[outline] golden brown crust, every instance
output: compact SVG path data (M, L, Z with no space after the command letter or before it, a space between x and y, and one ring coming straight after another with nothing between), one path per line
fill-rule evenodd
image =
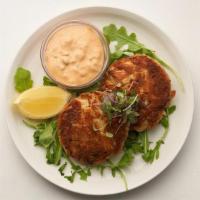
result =
M123 124L117 132L120 123L120 119L114 119L110 125L107 118L101 109L101 104L104 93L102 92L94 92L92 93L83 93L78 97L74 99L64 108L63 112L59 115L58 122L59 137L65 151L72 157L82 163L91 165L98 164L103 162L112 155L117 153L121 150L126 139L128 134L128 124ZM105 133L112 133L115 135L111 138L107 137Z
M114 62L109 68L105 76L101 86L101 90L110 90L125 89L129 91L134 90L139 96L140 101L139 102L138 109L139 115L137 123L131 125L131 130L142 131L146 129L150 129L156 125L159 122L163 115L164 110L169 103L171 99L175 94L175 91L171 91L171 83L169 78L167 74L160 66L157 62L147 56L143 55L134 55L136 56L122 58Z

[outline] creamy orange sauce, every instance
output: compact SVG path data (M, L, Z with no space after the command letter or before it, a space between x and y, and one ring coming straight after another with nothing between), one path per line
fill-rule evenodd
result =
M88 83L96 77L102 69L104 62L104 50L103 45L100 39L96 30L89 26L82 24L69 24L64 26L59 29L50 37L45 50L44 55L44 59L49 75L55 80L65 85L72 86L76 86Z

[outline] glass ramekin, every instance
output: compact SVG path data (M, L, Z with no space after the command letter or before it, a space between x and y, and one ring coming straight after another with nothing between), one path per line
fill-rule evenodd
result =
M104 73L105 73L109 63L109 48L106 40L103 34L94 26L88 23L80 21L81 20L74 20L70 21L65 21L61 23L55 27L49 32L47 36L44 40L41 46L40 55L42 66L44 70L50 79L56 83L56 84L65 89L74 90L79 90L84 89L93 85L103 77ZM60 29L65 26L72 24L79 24L88 26L95 30L99 37L103 47L104 53L104 60L103 65L100 72L91 80L88 82L81 85L77 85L75 86L71 85L67 85L60 82L53 77L48 71L47 64L46 65L44 56L46 48L50 38L54 34Z

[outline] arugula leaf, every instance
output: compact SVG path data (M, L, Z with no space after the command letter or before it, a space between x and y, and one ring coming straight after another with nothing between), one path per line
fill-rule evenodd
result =
M64 176L64 172L63 172L65 169L67 165L67 162L65 162L59 167L58 171L60 172L61 176Z
M133 139L129 137L128 136L128 140L125 144L125 148L127 148L127 144L129 149L131 148L133 152L133 153L138 154L136 153L141 153L142 155L143 160L148 163L152 163L154 160L159 158L159 151L161 144L164 144L164 135L157 141L155 146L154 148L150 148L150 143L151 143L148 138L148 133L149 132L145 131L140 133L135 133L135 137ZM164 134L166 134L165 132Z
M59 165L61 160L62 154L62 148L57 135L56 134L54 141L47 149L46 158L47 158L47 162L48 164L52 164Z
M83 170L82 169L79 173L80 177L80 179L86 181L89 174L92 174L87 172L89 171Z
M23 123L27 126L31 128L32 128L36 129L37 127L41 122L42 121L31 120L27 119L23 119Z
M144 155L145 153L146 155L149 149L149 142L148 135L147 131L143 131L145 132L140 133L139 137L140 137L142 143Z
M91 176L91 169L89 168L85 169L87 170L87 175L90 176Z
M169 122L168 115L167 115L163 116L163 117L160 122L160 123L164 128L168 128L169 126Z
M124 168L130 165L132 162L134 158L133 151L132 149L127 149L124 153L120 160L118 161L117 166L120 168Z
M72 184L75 178L76 174L78 174L80 178L80 180L86 181L89 175L90 176L91 176L91 172L90 168L86 167L87 168L80 167L82 166L75 164L68 156L66 157L69 162L71 165L71 175L69 176L65 176L65 178L71 182Z
M35 129L34 136L33 134L35 145L36 145L44 147L46 150L46 156L47 162L48 164L52 164L59 165L60 163L63 152L62 147L60 143L58 138L56 125L56 121L55 119L51 119L51 120L42 121L39 123L38 121L37 123L34 121L28 120L24 120L24 122L26 125Z
M117 60L122 57L124 56L124 51L120 50L116 50L114 53L110 53L110 63L113 63L113 61Z
M54 153L55 151L54 156L54 163L55 165L59 165L60 163L60 162L62 155L62 147L58 140L59 140L57 136L56 138L57 142L55 143L53 144L55 144L54 149Z
M125 142L124 148L127 149L132 149L132 150L134 154L143 153L143 147L140 140L139 139L139 134L140 134L142 133L137 134L139 133L136 133L135 137L130 136L131 132L129 132L129 135L126 141Z
M102 177L104 172L104 171L106 167L105 165L100 164L96 166L97 170L99 170Z
M110 63L113 63L114 61L119 59L124 56L132 56L133 54L133 53L129 51L125 51L124 49L124 51L119 49L119 50L114 51L116 52L110 53L110 61L109 59Z
M71 176L64 176L64 178L65 178L71 183L73 183L75 178L76 172L72 172Z
M126 177L124 174L123 170L122 170L126 165L126 167L132 162L127 161L129 162L126 161L128 160L123 158L124 156L124 154L120 160L124 159L122 160L127 160L120 163L125 163L126 163L125 165L123 164L123 165L122 169L119 165L119 161L120 162L119 160L117 164L115 164L110 160L106 161L108 162L108 165L106 167L110 169L111 171L112 176L115 177L117 172L119 174L121 178L124 183L126 190L128 190L128 186L127 182Z
M128 191L128 185L125 174L123 172L121 169L118 169L117 171L119 174L121 178L124 183L126 191Z
M155 147L153 149L149 149L147 153L142 155L143 160L147 162L148 163L152 163L154 160L159 158L159 154L160 146L165 143L164 142L162 139L159 139L156 143Z
M56 86L56 83L55 83L46 76L44 76L43 79L43 85L46 86Z
M24 67L20 67L18 68L17 68L14 78L15 85L15 89L19 92L21 93L22 92L30 88L32 88L33 84L33 80L31 79L31 75L30 71L23 68Z
M133 162L134 158L133 150L130 148L125 148L123 154L117 163L113 163L111 160L107 160L107 162L105 164L97 165L97 168L100 172L102 176L103 174L103 172L105 168L106 168L110 169L112 176L115 177L117 173L119 174L123 181L125 186L126 190L128 189L127 181L126 180L126 176L124 174L123 169L129 166Z
M118 50L124 46L124 45L128 45L128 49L133 52L138 50L142 48L144 46L138 42L136 38L136 34L134 33L130 33L132 34L128 35L125 27L123 26L121 26L118 30L117 27L113 24L108 25L110 26L106 26L103 28L103 32L105 36L109 42L113 41L117 41L117 45L115 46L116 50Z
M169 115L173 113L176 109L176 106L174 105L171 106L166 109L166 111L168 114Z
M40 122L42 123L38 124L36 128L34 129L36 129L33 135L34 141L36 146L39 145L37 146L42 146L39 141L39 138L41 134L42 134L45 129L47 125L46 122Z
M150 148L150 142L148 136L148 132L146 131L144 131L140 133L135 132L131 132L130 131L129 136L125 144L125 148L127 149L131 149L132 150L134 154L138 154L138 153L142 154L142 157L144 161L149 162L150 158L152 158L152 153L155 153L151 151L153 150L151 149ZM158 146L156 149L157 150Z
M170 106L169 107L165 109L165 113L163 117L160 122L160 123L164 128L168 128L169 126L169 115L173 113L176 109L176 106L174 105Z
M45 128L41 134L39 136L39 141L40 145L41 145L46 148L48 148L53 141L54 140L54 136L53 133L54 135L54 130L51 123L50 123L48 124L47 124Z
M157 141L155 147L151 149L149 149L149 145L150 141L149 143L147 133L146 131L145 134L141 134L142 138L143 155L142 157L146 162L151 163L156 159L160 158L159 157L160 146L165 143L164 142L164 141L168 132L169 126L169 115L173 113L176 109L176 107L177 106L173 105L165 109L165 114L161 120L160 123L164 128L164 130L163 134L159 140Z

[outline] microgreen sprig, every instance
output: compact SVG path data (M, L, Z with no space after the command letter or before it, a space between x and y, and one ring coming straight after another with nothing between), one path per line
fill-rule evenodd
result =
M104 97L102 105L102 109L103 111L107 116L109 120L109 122L112 122L112 119L117 117L121 117L122 119L122 123L133 123L136 121L138 114L136 111L136 107L139 100L138 95L134 92L130 93L132 94L127 94L127 91L125 90L120 90L109 93L107 93Z

